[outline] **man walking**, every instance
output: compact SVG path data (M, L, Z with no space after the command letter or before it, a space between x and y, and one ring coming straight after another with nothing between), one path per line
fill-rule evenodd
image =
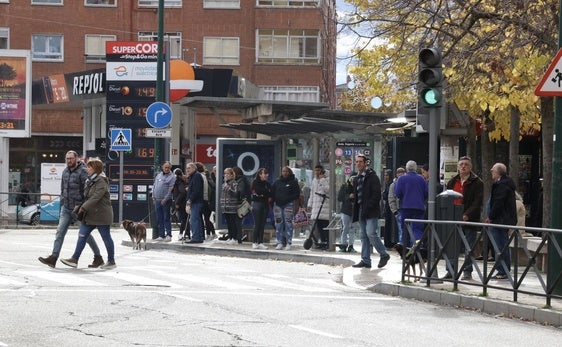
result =
M354 199L353 218L353 222L358 221L361 229L361 239L362 243L361 254L361 261L353 265L353 267L360 268L371 268L371 244L373 245L380 256L378 268L384 267L390 258L377 232L378 224L378 219L380 215L381 185L380 179L372 169L367 167L367 156L360 154L355 157L355 163L358 173L354 182L354 193L349 196Z
M67 152L65 156L66 166L62 173L61 186L60 207L59 220L52 252L48 257L38 257L39 261L53 268L55 267L67 232L70 225L74 220L71 214L75 206L81 205L84 199L84 185L88 175L86 166L83 162L79 160L77 152L71 150ZM104 264L100 251L92 235L88 235L87 242L94 254L94 262L88 266L95 269Z
M516 225L517 221L517 217L515 197L515 184L513 180L507 176L507 169L505 165L501 163L497 163L492 166L491 172L493 181L491 192L488 216L485 222L495 224ZM510 270L510 255L508 241L508 228L490 227L490 233L497 247L497 252L495 252L497 274L492 278L499 279L507 279L507 274ZM505 267L501 262L502 258L505 262Z
M172 240L172 232L171 234L172 227L170 217L170 210L172 202L172 189L175 182L175 178L171 171L171 163L167 161L162 164L162 171L157 174L154 180L152 193L152 197L155 208L159 236L155 241L166 241L168 242Z

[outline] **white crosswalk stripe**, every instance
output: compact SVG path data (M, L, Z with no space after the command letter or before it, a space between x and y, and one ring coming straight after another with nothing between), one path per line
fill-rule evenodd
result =
M70 272L70 271L61 272L51 271L19 271L17 272L27 276L31 276L35 277L52 282L55 282L65 286L87 286L94 287L107 286L100 282L95 281L91 280L80 274ZM92 275L87 277L93 277Z

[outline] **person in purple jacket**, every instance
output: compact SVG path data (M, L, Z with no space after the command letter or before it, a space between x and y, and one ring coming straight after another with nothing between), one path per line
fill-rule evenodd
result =
M394 189L395 196L400 200L399 213L402 224L402 230L403 234L401 239L403 243L402 246L411 247L414 241L420 240L423 234L424 227L424 223L411 223L411 226L415 240L410 240L410 236L406 228L404 221L406 219L425 219L425 203L428 197L428 185L423 176L417 174L417 163L411 160L406 163L406 173L398 178L395 184Z

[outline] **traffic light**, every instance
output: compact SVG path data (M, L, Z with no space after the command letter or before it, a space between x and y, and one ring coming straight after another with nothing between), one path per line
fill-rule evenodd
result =
M431 108L441 107L443 104L442 84L443 80L441 51L436 48L423 48L419 54L418 65L419 69L418 74L419 81L418 86L418 93L421 104L420 106Z

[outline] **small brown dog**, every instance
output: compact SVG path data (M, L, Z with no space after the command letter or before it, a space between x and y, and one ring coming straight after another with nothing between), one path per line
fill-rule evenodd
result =
M133 221L129 220L123 220L122 224L123 228L127 231L133 243L133 249L141 249L141 240L144 241L144 248L146 251L146 228L143 222L137 223Z

